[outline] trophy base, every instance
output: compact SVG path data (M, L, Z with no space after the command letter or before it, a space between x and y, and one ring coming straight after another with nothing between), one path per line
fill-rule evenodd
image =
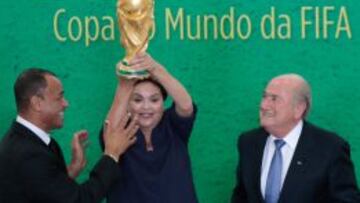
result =
M116 75L120 77L123 77L129 79L143 79L149 77L149 72L146 70L137 70L129 69L126 62L124 61L122 61L119 67L116 68Z

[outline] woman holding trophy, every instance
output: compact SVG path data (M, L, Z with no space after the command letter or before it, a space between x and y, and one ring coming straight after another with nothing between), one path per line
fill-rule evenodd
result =
M154 26L153 19L153 0L119 0L117 6L121 38L121 42L126 51L126 58L117 64L116 71L119 81L112 106L107 116L107 120L117 119L127 111L129 116L137 121L139 129L136 133L136 143L124 153L119 161L119 172L123 178L113 188L107 199L109 203L187 203L196 203L197 199L192 178L191 165L188 150L188 144L195 120L196 110L190 95L180 82L176 79L161 65L145 52L148 43L149 33ZM173 103L171 107L165 109L164 105L167 95L172 97Z
M118 184L114 186L108 197L108 202L113 203L117 202L138 203L150 202L159 203L196 203L197 199L192 178L191 165L188 150L188 144L195 119L196 113L196 108L193 104L191 97L183 86L161 65L152 59L147 53L135 55L137 56L129 62L129 67L136 70L145 67L150 77L142 80L130 79L120 76L120 81L115 96L113 104L108 115L108 120L119 115L124 115L121 112L127 111L131 118L136 117L139 129L135 136L137 140L133 146L126 151L119 162L119 172L122 176L122 180ZM172 105L169 109L164 109L164 102L168 94L174 100Z

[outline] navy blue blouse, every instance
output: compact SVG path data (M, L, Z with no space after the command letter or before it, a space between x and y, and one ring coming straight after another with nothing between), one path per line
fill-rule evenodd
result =
M136 143L128 149L119 162L119 172L122 176L118 183L114 185L107 199L109 203L196 203L197 199L192 178L191 165L188 150L188 142L193 126L196 114L196 108L195 104L193 116L184 118L177 115L174 103L170 108L165 111L161 120L157 126L153 129L151 138L154 149L153 151L147 151L144 136L140 130L136 133L137 139Z

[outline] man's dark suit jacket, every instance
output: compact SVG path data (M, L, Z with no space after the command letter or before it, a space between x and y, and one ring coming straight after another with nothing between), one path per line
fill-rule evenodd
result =
M67 174L65 163L60 149L60 154L55 153L39 138L31 131L21 124L14 122L11 128L0 143L0 203L44 203L42 202L55 203L59 202L68 203L85 203L100 202L113 183L120 179L118 165L109 156L103 156L91 172L90 177L87 181L80 185L70 178Z
M309 123L305 122L303 128L280 194L279 203L320 203L345 202L360 203L360 196L356 181L353 165L350 158L350 152L349 145L341 138L333 133L321 129ZM237 171L237 184L233 192L232 199L232 203L259 203L264 202L260 188L261 168L264 149L268 134L263 128L259 128L243 134L239 137L238 147L240 160Z

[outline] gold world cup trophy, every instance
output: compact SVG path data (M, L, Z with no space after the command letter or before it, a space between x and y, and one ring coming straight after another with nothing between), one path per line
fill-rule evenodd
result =
M145 52L148 46L149 37L154 28L154 4L153 0L117 0L117 14L120 31L121 34L120 41L126 52L126 56L119 64L116 68L116 74L121 77L124 77L129 79L138 78L145 78L149 76L149 73L145 69L141 70L135 70L131 69L128 65L130 60L138 53Z

